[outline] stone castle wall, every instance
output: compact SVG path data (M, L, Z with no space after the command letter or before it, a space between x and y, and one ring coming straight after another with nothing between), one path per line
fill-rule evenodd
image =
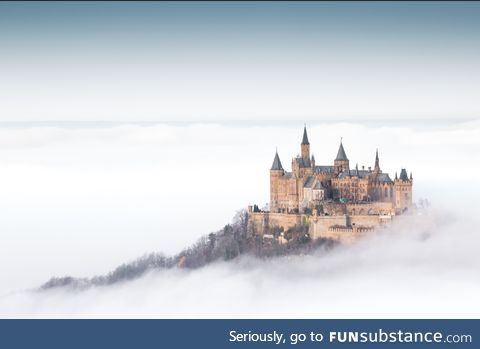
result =
M295 214L280 213L260 212L251 212L249 218L254 230L258 234L262 234L268 228L277 227L281 227L285 230L291 227L297 226L309 222L307 215Z
M375 202L373 203L360 203L362 204L349 203L345 206L349 215L382 215L395 214L395 208L393 202Z
M331 211L339 214L325 215L315 215L261 212L255 212L249 211L250 219L250 223L254 230L255 234L263 235L269 228L278 227L282 228L286 230L291 227L308 224L309 228L309 232L312 239L324 238L328 238L348 243L366 235L372 234L380 227L391 225L393 215L389 214L379 214L378 212L384 213L394 208L391 203L373 204L351 205L344 205L342 210L339 204L330 206ZM377 214L364 214L360 215L342 214L342 212L347 212L351 213L354 208L356 210L360 208L364 212L374 212Z
M324 216L312 217L310 227L310 235L312 239L327 238L349 243L354 241L357 239L373 233L380 227L390 224L391 220L391 216L370 215L356 216L342 215L344 216Z

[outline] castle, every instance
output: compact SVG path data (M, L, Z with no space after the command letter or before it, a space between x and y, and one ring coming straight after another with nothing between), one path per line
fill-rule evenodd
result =
M308 225L311 238L325 237L343 241L351 241L367 233L373 232L379 227L389 224L395 216L403 214L412 207L412 189L413 181L412 174L408 175L406 169L402 168L399 175L393 181L387 173L382 172L377 148L373 170L371 167L359 169L357 164L352 170L341 140L333 165L316 165L314 156L310 154L310 145L305 125L299 155L292 159L291 172L285 171L277 151L270 172L270 211L260 211L257 206L249 206L249 214L255 231L261 235L270 228L278 227L284 230L296 225Z

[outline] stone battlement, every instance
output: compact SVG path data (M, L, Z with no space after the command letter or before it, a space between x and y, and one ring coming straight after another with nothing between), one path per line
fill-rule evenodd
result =
M269 235L271 230L276 228L282 231L288 230L289 228L303 226L308 228L309 235L313 239L326 238L348 243L352 242L361 237L373 233L380 228L390 225L396 215L382 215L378 214L362 215L354 215L346 214L330 215L281 213L263 212L254 212L249 206L249 223L254 234L262 236Z

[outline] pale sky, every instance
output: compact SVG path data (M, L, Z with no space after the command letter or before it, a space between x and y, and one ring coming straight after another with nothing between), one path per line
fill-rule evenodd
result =
M476 118L480 113L480 19L480 2L394 2L376 3L280 2L190 2L34 3L1 2L0 7L0 121L91 120L126 121L299 120L454 118Z

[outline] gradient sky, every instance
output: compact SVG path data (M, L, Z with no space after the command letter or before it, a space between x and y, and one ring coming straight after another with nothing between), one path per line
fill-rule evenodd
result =
M91 120L129 121L218 120L308 120L406 118L476 118L480 113L480 2L331 2L78 2L23 2L0 2L0 121Z

